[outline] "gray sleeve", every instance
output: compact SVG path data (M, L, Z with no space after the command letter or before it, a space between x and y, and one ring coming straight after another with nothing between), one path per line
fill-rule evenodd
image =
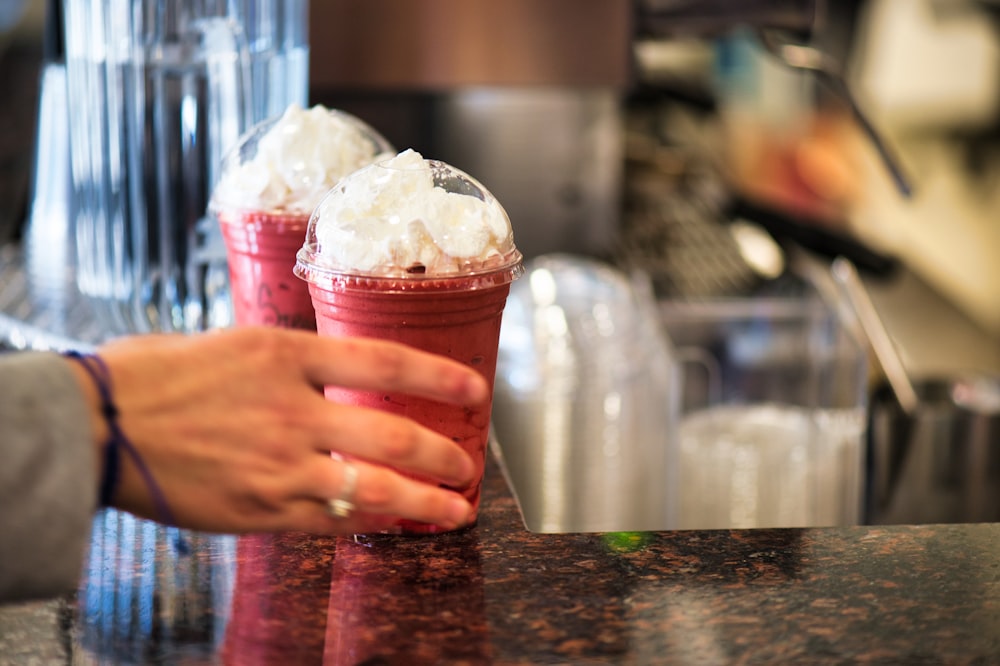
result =
M76 380L66 361L53 352L0 353L0 451L3 461L0 465L0 602L61 594L75 589L80 576L96 503L95 454L90 438L90 424L88 410Z

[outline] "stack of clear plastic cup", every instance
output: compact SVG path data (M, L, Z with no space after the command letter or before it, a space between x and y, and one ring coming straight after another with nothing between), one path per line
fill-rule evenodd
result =
M365 122L343 111L314 107L307 111L291 106L283 114L264 121L247 132L224 161L221 181L213 196L211 207L219 221L226 249L235 322L239 325L264 325L315 330L315 317L307 286L292 273L296 255L303 242L313 208L337 180L369 162L392 153L393 149L385 138ZM326 121L308 114L326 114ZM324 131L324 136L309 136L317 130ZM268 149L261 151L263 141Z

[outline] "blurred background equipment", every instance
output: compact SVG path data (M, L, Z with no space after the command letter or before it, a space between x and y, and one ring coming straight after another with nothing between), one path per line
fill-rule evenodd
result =
M35 130L38 107L39 71L43 58L43 30L44 2L29 0L7 0L0 3L0 80L3 91L0 95L0 244L18 239L27 213Z
M867 100L872 115L891 138L919 182L920 191L912 201L902 201L886 192L884 175L867 158L860 161L858 175L867 184L863 203L855 212L853 226L857 234L875 246L899 256L911 270L993 336L1000 336L1000 227L996 220L1000 204L1000 141L1000 43L997 20L1000 7L994 2L971 0L915 0L907 2L868 0L860 17L851 68L858 92Z
M865 510L866 522L873 524L905 524L1000 521L1000 380L996 375L969 374L921 381L915 386L921 402L913 413L904 413L885 384L873 393L868 426L867 494Z
M396 146L408 146L474 174L502 201L512 220L519 247L527 257L553 251L603 255L615 237L621 217L622 159L621 137L625 91L631 83L632 3L628 0L504 0L427 0L416 4L405 0L336 0L313 4L311 88L315 100L352 111L379 127Z

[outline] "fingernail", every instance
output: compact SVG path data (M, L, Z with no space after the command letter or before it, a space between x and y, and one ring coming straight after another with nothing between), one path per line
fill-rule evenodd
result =
M464 499L460 497L454 497L449 503L447 508L448 522L455 527L463 526L468 522L471 511L471 505Z
M476 465L468 455L464 455L460 471L460 482L462 487L470 486L475 479L477 472Z
M484 378L477 374L469 377L466 381L466 391L471 401L476 404L485 403L489 397L489 388Z

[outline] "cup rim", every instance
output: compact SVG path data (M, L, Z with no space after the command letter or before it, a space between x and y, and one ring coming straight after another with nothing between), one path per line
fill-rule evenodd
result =
M461 273L434 273L430 274L394 272L382 274L321 265L314 262L314 244L303 245L297 253L293 273L302 280L326 290L354 290L394 292L408 292L425 289L465 291L508 285L524 273L523 255L515 248L504 255L499 263L481 266Z

